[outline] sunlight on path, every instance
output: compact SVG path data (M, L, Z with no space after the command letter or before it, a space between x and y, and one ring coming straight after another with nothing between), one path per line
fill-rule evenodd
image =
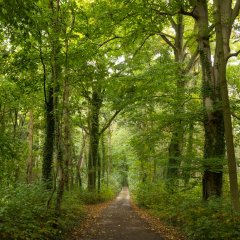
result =
M129 200L130 199L130 195L129 190L127 187L124 187L116 199L118 200L116 201L125 200Z

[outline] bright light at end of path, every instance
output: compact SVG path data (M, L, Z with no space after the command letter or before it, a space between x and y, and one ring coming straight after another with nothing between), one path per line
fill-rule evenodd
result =
M116 201L125 200L129 200L130 198L130 196L129 191L127 187L124 187L116 199L118 200Z

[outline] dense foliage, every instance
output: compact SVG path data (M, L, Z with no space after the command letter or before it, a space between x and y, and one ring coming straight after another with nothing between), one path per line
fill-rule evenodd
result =
M239 31L239 0L162 1L146 0L133 1L117 0L0 0L0 201L0 239L56 239L74 224L75 220L84 216L84 205L109 200L124 186L129 186L136 202L149 210L168 223L180 227L189 239L240 239L239 218L240 209L238 184L239 132Z

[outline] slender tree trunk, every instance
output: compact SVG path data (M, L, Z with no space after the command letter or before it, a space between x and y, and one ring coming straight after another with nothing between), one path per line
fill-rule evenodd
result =
M175 122L173 123L173 127L171 140L169 146L169 157L167 173L167 188L173 190L177 185L176 181L179 174L179 168L181 164L182 149L183 133L183 123L181 117L178 117L184 112L183 95L185 87L183 72L182 66L179 67L177 74L177 99L175 103L174 115L176 118ZM184 59L183 48L183 31L184 33L183 16L179 14L177 16L177 22L172 24L173 28L174 28L176 33L175 38L174 48L175 62L179 64L179 65L183 63Z
M64 158L65 178L65 187L67 191L69 190L70 180L70 176L72 165L72 160L71 141L71 135L70 124L69 117L70 119L69 108L69 88L68 83L66 78L64 89L64 94L63 98L64 98L63 107L63 111L64 131L64 155L63 153Z
M91 101L91 108L89 120L89 125L90 123L89 130L89 149L88 170L88 190L91 191L96 191L96 181L97 177L98 161L98 157L99 151L98 153L99 143L99 115L102 102L102 100L100 96L100 89L94 85L93 89Z
M59 39L60 29L59 15L60 11L60 4L59 0L49 0L49 6L52 12L53 16L51 24L52 30L52 34L50 35L51 53L51 81L48 87L48 99L46 99L46 130L44 148L43 158L42 175L43 179L46 183L48 188L52 188L52 168L54 148L54 144L56 127L56 123L59 124L56 119L57 119L58 98L59 92L59 85L61 69L60 67L59 58L61 47ZM46 74L45 71L45 66L44 69L44 74Z
M86 142L86 135L83 131L82 139L82 143L80 152L78 161L76 167L76 181L78 184L81 189L82 187L82 183L81 170L83 166L84 158L84 154Z
M58 182L56 199L55 208L55 212L57 216L60 216L61 212L61 204L64 192L65 180L65 175L64 162L62 148L63 150L61 139L61 126L58 126L56 143L57 147L57 161L59 173Z
M98 185L97 184L98 188L97 186L98 192L99 194L101 190L101 160L102 160L99 152L98 154L98 158L97 171Z
M112 151L111 144L112 146L111 130L111 125L108 129L108 134L107 138L108 136L107 143L107 180L106 178L107 182L106 180L107 184L107 189L109 186L109 180L112 167Z
M172 189L176 187L176 182L180 165L181 154L180 139L179 133L178 130L180 129L175 129L175 130L172 134L171 143L170 141L169 150L169 159L167 173L167 181L168 189Z
M48 102L47 102L45 107L46 123L46 129L44 146L43 153L43 154L42 177L46 184L47 184L47 188L52 188L52 165L53 161L54 143L55 122L54 109L54 96L53 98L54 91L52 86L50 86L49 89L48 98Z
M216 39L215 65L215 71L217 76L220 83L221 91L222 103L224 120L225 134L227 150L228 164L229 172L230 188L232 204L234 210L238 212L240 211L239 192L238 186L237 171L237 166L236 162L234 145L233 136L233 132L231 118L231 113L229 100L226 71L227 63L227 58L230 53L229 40L230 38L233 19L231 19L232 13L231 9L232 1L228 0L224 0L223 2L218 0L214 0L215 9Z
M33 135L34 125L33 110L30 110L29 115L28 133L28 151L27 168L27 174L26 172L27 178L27 183L31 183L33 179L32 178L32 173L34 161L33 156Z
M105 142L105 138L104 134L102 134L101 139L101 154L102 152L101 156L102 168L102 174L101 172L102 178L102 182L104 181L105 175L107 169L106 168L106 151Z
M183 178L186 186L188 185L191 177L191 169L193 153L193 139L194 127L193 123L190 123L189 128L189 133L187 146L185 162L184 163L183 174Z

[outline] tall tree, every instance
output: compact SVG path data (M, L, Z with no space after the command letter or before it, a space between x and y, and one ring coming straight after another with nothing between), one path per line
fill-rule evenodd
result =
M56 131L56 127L57 113L59 89L59 84L61 72L60 63L60 55L61 47L59 39L60 29L60 1L58 0L54 1L50 0L49 5L52 16L50 23L49 29L50 35L49 35L51 50L51 66L50 64L51 70L51 80L48 85L48 90L44 89L45 93L45 99L46 121L46 131L44 147L43 154L43 160L42 175L43 179L47 184L50 189L52 186L52 167L53 163L54 143ZM44 82L45 80L44 86L46 86L46 73L44 70ZM42 63L44 58L41 55ZM45 66L43 62L43 69Z
M230 184L230 188L232 203L232 205L235 211L240 211L239 193L237 175L237 168L235 154L233 136L233 132L231 118L231 113L229 100L227 80L227 76L226 71L228 59L232 56L230 53L230 39L233 26L235 20L239 13L240 7L240 0L236 1L233 9L232 10L233 0L225 0L223 1L215 0L214 3L215 26L216 32L216 39L215 62L214 64L215 68L215 75L218 80L220 84L220 89L221 95L224 121L225 135L227 150L228 163ZM240 54L238 53L232 54L234 55Z
M205 134L204 153L204 162L203 187L203 199L206 200L211 196L222 196L223 157L225 152L224 143L224 135L223 114L221 106L221 98L219 81L215 77L211 58L212 54L210 46L210 36L211 28L209 25L209 15L207 1L205 0L201 0L199 1L190 1L193 8L192 16L195 18L198 29L198 41L200 58L202 69L202 92L204 111L204 130Z

